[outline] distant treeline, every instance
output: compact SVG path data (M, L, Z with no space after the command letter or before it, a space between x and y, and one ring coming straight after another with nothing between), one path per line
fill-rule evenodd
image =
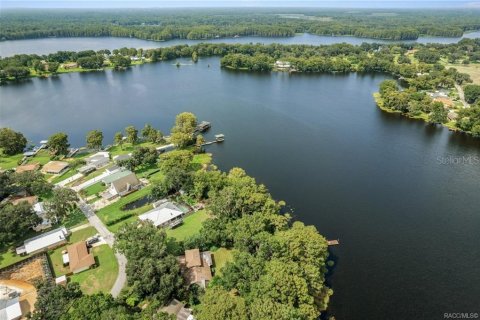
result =
M102 10L93 12L85 10L5 10L0 17L0 40L7 40L54 37L98 37L102 36L125 37L153 40L188 39L209 39L219 37L248 36L282 37L301 32L307 32L319 35L349 35L379 39L402 40L412 40L424 35L450 37L459 37L466 31L480 29L480 15L478 11L452 10L426 10L422 11L401 10L385 12L370 10L358 10L354 11L342 10L288 9L295 13L285 14L285 9L208 9L184 9L142 10Z
M58 69L58 65L67 62L76 62L82 69L102 69L107 59L115 65L126 67L130 65L130 57L135 56L151 62L171 60L176 58L218 56L222 57L220 65L234 69L244 69L258 71L268 71L273 69L275 61L281 59L289 61L297 72L384 72L400 76L427 88L434 87L445 79L434 72L444 70L438 63L442 57L451 63L460 62L465 63L480 62L480 39L464 39L456 44L391 44L387 45L365 43L358 46L344 43L340 44L314 46L308 45L280 45L204 43L191 46L185 45L144 50L131 48L124 48L117 50L82 51L78 52L64 51L46 55L26 54L17 55L0 59L0 81L11 80L17 80L31 76L33 70L38 70L39 65L45 74L54 73ZM448 77L450 80L459 81L466 76L457 73ZM415 77L419 73L427 73L431 72L429 77ZM421 63L412 63L413 57ZM49 69L50 65L55 65L56 69ZM454 83L447 81L450 86ZM405 55L410 51L411 55Z

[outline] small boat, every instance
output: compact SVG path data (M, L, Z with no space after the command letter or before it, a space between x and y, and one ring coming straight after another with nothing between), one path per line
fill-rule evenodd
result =
M215 140L218 142L222 142L226 139L225 138L224 134L219 134L215 135Z

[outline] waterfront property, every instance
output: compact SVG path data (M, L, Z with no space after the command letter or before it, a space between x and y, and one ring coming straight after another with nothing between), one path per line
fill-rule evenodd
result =
M203 288L207 287L208 283L212 278L211 267L213 264L212 256L209 251L201 252L198 248L196 249L186 250L184 256L178 257L179 262L185 279L189 285L193 284L197 284Z
M48 174L60 174L66 170L69 166L69 164L68 162L60 161L51 161L47 163L42 167L41 171Z
M128 170L124 170L112 174L106 177L101 181L108 186L106 191L101 194L104 199L112 199L120 196L124 196L139 189L141 187L141 183L138 179L136 175L132 172Z
M182 219L185 214L176 204L167 200L161 200L153 204L154 207L155 208L139 216L139 219L143 221L150 221L154 226L159 227L165 227L172 228L182 223Z
M16 253L20 255L27 254L31 254L44 251L55 248L67 242L68 230L64 227L60 227L62 228L55 229L35 237L29 239L24 241L24 245L16 249Z
M85 159L86 163L88 166L92 166L98 169L106 165L110 162L110 157L109 152L98 152L90 156Z

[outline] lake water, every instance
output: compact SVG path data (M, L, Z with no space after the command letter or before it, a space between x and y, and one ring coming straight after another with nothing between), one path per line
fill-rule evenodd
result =
M182 44L187 44L191 45L203 42L218 43L258 43L269 44L273 43L290 44L308 44L315 45L340 43L344 42L358 45L364 42L391 43L395 41L390 41L374 39L345 36L331 37L333 36L321 36L305 33L291 37L281 37L277 38L263 37L251 37L229 38L202 40L195 40L177 39L163 42L159 42L130 38L101 37L97 38L82 37L78 38L54 38L4 41L0 41L0 56L5 57L20 53L29 54L33 53L40 54L47 54L63 50L70 51L78 51L91 49L96 50L107 49L111 50L125 47L132 48L143 48L145 49L170 46ZM415 41L404 41L402 42L437 43L456 43L464 37L469 38L475 38L480 37L480 31L467 33L461 38L427 37L421 37Z
M225 133L226 142L207 147L214 155L214 161L223 171L238 166L268 186L275 198L285 200L291 207L296 218L314 225L329 239L340 239L341 245L331 249L337 264L330 282L335 292L331 302L331 313L339 319L442 319L445 312L480 312L480 196L480 141L417 121L381 112L375 105L372 96L385 75L329 75L235 72L219 69L219 58L209 58L176 69L173 61L139 66L123 71L63 74L57 78L35 79L22 84L0 87L0 125L22 131L35 143L57 131L67 131L73 146L83 145L86 131L101 128L109 144L115 133L130 124L142 128L146 121L168 133L177 113L184 111L194 112L200 120L212 121L212 128L206 136L208 141L217 133Z

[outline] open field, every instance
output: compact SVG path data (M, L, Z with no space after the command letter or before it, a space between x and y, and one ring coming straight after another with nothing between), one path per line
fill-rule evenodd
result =
M186 217L181 225L173 229L167 229L167 235L174 238L178 241L183 241L188 237L192 235L196 234L200 231L203 221L208 220L208 215L205 210L200 210Z
M461 64L447 64L446 67L448 68L452 67L457 69L459 72L469 74L474 84L480 84L480 64L474 64L472 63L467 65Z
M14 168L18 166L18 162L23 158L23 155L21 154L14 155L12 156L4 155L0 148L0 169L6 170Z

